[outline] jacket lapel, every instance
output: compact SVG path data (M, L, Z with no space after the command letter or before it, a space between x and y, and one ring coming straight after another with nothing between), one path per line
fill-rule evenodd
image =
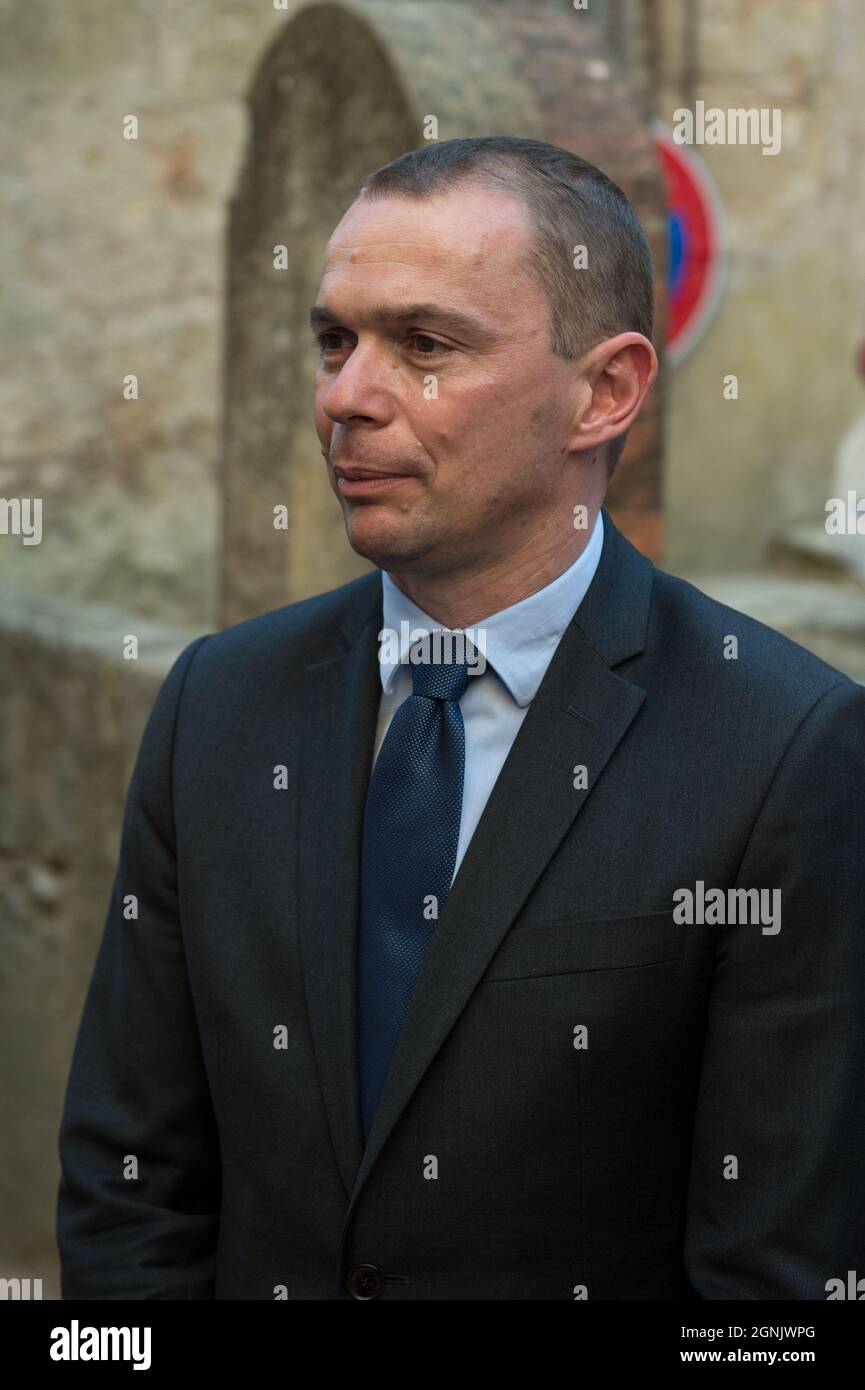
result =
M412 1094L464 1008L493 955L583 805L642 704L646 692L611 669L645 648L654 566L621 535L604 510L604 544L598 568L587 593L562 638L488 800L438 920L407 1011L383 1093L353 1187L352 1208L371 1169ZM587 788L575 790L572 770L577 763L587 766ZM339 930L355 932L355 918Z

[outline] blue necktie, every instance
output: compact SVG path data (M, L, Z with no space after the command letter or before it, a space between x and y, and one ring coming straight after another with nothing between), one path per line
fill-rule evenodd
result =
M458 703L468 684L468 670L467 661L411 664L414 691L396 710L381 746L370 778L364 815L358 955L358 1043L362 1125L366 1142L404 1017L430 938L447 897L455 867L461 817L465 755L464 723Z

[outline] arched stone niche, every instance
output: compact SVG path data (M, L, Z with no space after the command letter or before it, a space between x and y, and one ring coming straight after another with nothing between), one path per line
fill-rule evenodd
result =
M500 133L543 139L568 147L603 168L631 196L653 243L659 277L664 273L665 231L661 182L647 115L619 76L599 31L582 12L559 12L527 5L489 7L450 0L361 0L297 5L266 52L249 89L250 130L243 169L230 204L224 370L223 542L222 622L228 624L340 584L370 568L347 543L338 501L330 490L313 423L311 397L315 357L307 317L319 284L325 243L365 174L423 142L424 117L436 115L439 139ZM608 499L620 525L650 552L659 550L659 408L657 400L634 429ZM288 508L288 530L273 528L276 507ZM275 268L276 246L287 247L286 268Z

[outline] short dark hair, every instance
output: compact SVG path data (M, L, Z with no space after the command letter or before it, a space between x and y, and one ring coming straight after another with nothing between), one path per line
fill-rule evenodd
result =
M501 135L434 142L406 153L363 178L357 191L373 198L391 196L426 197L467 182L497 188L520 198L527 208L533 233L528 266L546 297L550 316L550 348L555 354L574 361L598 343L625 331L637 331L652 340L655 278L650 247L638 217L624 192L599 169L568 150L536 140ZM607 469L610 476L624 448L628 431L607 445ZM575 274L573 254L580 245L586 247L586 267Z

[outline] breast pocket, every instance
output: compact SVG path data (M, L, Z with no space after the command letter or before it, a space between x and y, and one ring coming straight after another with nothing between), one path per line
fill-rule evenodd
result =
M589 971L623 969L654 965L679 960L683 951L683 926L674 922L671 909L659 912L617 919L577 919L517 927L507 934L484 976L484 982L490 982Z

